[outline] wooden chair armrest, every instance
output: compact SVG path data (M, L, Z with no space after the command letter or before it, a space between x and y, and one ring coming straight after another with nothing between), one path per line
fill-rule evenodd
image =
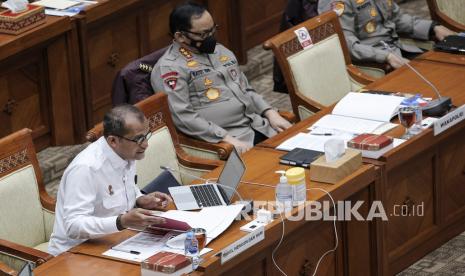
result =
M436 20L442 25L456 32L461 32L465 31L465 25L462 24L454 20L445 14L438 10L436 12L437 18Z
M295 114L292 112L279 110L279 114L285 119L291 123L295 123L297 122L297 118Z
M18 272L15 270L11 268L2 262L0 262L0 275L14 276L18 275Z
M0 239L0 252L2 252L33 262L38 266L53 258L53 255L47 253L30 247L25 246L12 242L6 240Z
M264 42L262 46L264 50L268 50L267 51L272 49L272 43L268 40Z
M203 170L212 170L224 164L224 161L219 160L207 159L192 156L188 154L179 146L176 149L176 151L177 157L180 164L189 168L191 168Z
M42 206L46 209L52 212L55 212L56 200L56 199L51 197L46 191L40 191L40 198Z
M359 83L365 85L367 85L375 81L376 79L364 73L354 65L351 64L347 66L347 70L349 74L351 77L352 78Z
M216 152L221 160L226 160L233 149L234 146L231 144L226 142L212 143L207 142L196 139L186 135L178 131L179 144L186 145L193 147Z

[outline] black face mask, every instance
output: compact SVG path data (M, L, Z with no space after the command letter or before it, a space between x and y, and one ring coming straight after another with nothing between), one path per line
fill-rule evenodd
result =
M210 36L209 36L203 40L198 40L190 39L191 41L190 46L191 46L197 49L200 53L211 54L213 53L216 47L216 44L217 42L214 36L212 35ZM200 43L200 46L197 46L197 43Z

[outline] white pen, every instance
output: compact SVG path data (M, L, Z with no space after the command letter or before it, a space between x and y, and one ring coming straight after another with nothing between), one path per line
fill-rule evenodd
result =
M123 248L113 247L110 249L117 251L128 253L138 255L141 253L138 251L125 249Z

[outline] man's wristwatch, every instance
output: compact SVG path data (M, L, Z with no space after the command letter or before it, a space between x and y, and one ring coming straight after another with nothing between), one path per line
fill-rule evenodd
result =
M438 22L434 21L432 21L432 23L429 29L429 34L428 32L429 37L433 39L434 37L435 39L435 33L434 28L439 25L441 25Z
M121 231L125 229L126 228L122 225L121 220L121 218L123 214L121 214L117 216L116 222L116 226L119 231Z

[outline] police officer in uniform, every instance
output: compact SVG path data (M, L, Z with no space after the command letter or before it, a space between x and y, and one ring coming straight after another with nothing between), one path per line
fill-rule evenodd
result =
M173 43L155 65L151 75L151 83L155 91L166 91L172 116L177 128L188 135L213 143L225 141L234 145L239 152L245 152L255 144L289 127L292 125L278 114L249 84L245 76L239 68L238 63L233 53L220 44L217 44L214 35L217 27L208 11L201 5L194 3L186 3L175 8L170 15L170 30L174 37Z
M411 58L423 52L420 48L412 45L408 45L404 44L399 41L399 34L405 34L412 38L426 40L434 37L438 40L442 40L447 36L455 33L443 26L439 25L432 21L422 19L403 13L397 4L392 0L319 0L318 12L321 13L329 10L333 10L338 14L351 55L354 60L382 63L387 63L394 68L397 68L409 61L404 58L400 59L401 56ZM388 50L388 47L399 56L398 58Z

